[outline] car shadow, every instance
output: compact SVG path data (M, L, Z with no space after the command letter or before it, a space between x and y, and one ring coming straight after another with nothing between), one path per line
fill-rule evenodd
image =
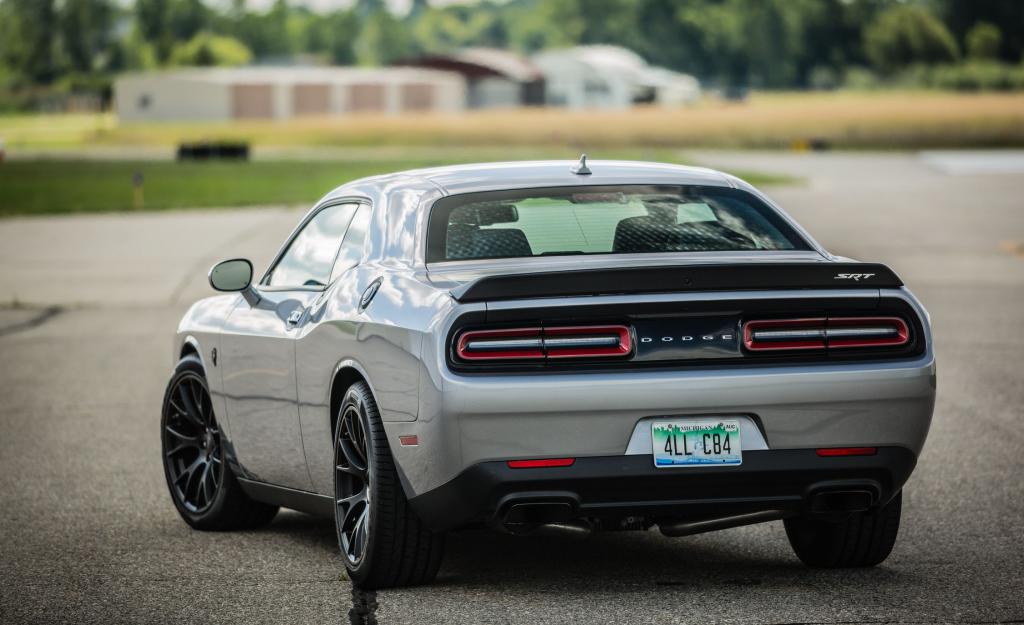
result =
M789 549L781 523L771 523L682 538L667 538L657 531L593 532L551 527L526 535L516 535L488 528L458 530L448 533L444 559L438 577L431 587L439 589L487 589L499 587L505 592L586 591L600 582L605 590L628 592L644 589L668 588L702 590L754 587L782 591L819 585L826 588L838 584L898 587L919 583L913 574L884 566L866 569L814 569L804 566ZM340 557L332 522L298 513L283 513L264 532ZM608 580L617 580L610 588Z

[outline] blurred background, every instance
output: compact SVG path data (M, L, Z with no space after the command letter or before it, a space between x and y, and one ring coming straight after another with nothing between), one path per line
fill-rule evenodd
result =
M814 149L904 149L1020 146L1024 141L1024 3L1008 0L521 0L465 2L333 0L0 0L0 140L7 166L0 169L0 211L2 215L308 202L349 178L402 168L460 161L573 156L582 149L599 156L685 161L683 150L699 147ZM48 184L54 170L62 173L59 188ZM196 160L215 161L215 166L189 166Z
M523 537L476 531L453 534L435 586L381 593L380 623L685 622L787 623L1024 622L1024 523L1021 353L1024 337L1024 2L1017 0L405 0L0 0L0 580L0 623L331 623L342 621L352 599L330 522L285 511L265 530L227 534L193 532L179 520L167 494L159 456L159 405L174 359L170 337L190 303L212 294L205 273L219 259L248 256L260 273L302 215L327 191L356 177L416 167L485 160L621 158L716 166L765 189L833 253L890 264L931 312L941 381L931 435L904 495L903 523L894 553L880 568L856 571L809 570L795 561L779 522L672 540L655 532Z

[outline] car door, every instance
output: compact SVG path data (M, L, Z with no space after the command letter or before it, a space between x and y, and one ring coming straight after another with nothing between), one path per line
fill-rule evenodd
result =
M310 306L326 288L342 240L358 204L348 202L327 205L312 213L295 232L257 288L260 298L255 306L241 300L230 314L222 332L220 357L223 374L223 385L235 456L245 475L256 480L308 491L311 485L303 451L297 401L295 357L295 336Z
M296 360L300 417L305 452L314 491L321 493L331 492L334 469L330 406L331 383L338 363L356 358L355 349L359 333L359 301L365 285L357 282L355 267L363 260L372 211L368 202L360 205L346 234L332 272L332 284L324 299L330 299L330 315L325 318L319 303L326 307L327 301L317 302L304 320L296 341Z

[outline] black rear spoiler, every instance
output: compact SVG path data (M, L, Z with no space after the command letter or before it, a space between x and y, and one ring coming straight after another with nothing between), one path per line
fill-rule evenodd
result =
M874 263L837 263L829 262L797 263L762 263L743 264L667 266L593 269L487 276L452 290L453 297L461 302L471 302L563 296L578 296L695 291L847 288L896 288L904 285L899 277L885 265Z

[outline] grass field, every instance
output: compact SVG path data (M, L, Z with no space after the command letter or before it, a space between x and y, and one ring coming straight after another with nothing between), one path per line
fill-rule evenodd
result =
M295 203L310 203L334 187L356 177L411 168L463 162L572 157L585 150L594 158L618 158L680 162L683 149L699 147L786 148L815 139L838 149L897 149L1024 146L1024 94L957 94L934 92L842 92L824 93L755 94L744 104L709 100L690 108L644 108L611 112L540 109L471 112L459 115L344 116L327 119L223 123L120 124L113 115L45 115L0 117L0 136L10 157L0 165L0 215L132 210L135 199L131 178L138 171L144 176L143 209ZM175 163L167 160L179 142L209 139L247 141L257 157L249 163ZM734 172L759 185L787 180L752 172ZM34 153L36 160L19 156Z
M0 216L136 210L133 178L138 171L143 176L142 210L195 207L311 203L338 185L358 177L406 169L461 162L496 160L498 154L486 151L460 150L442 157L428 158L418 152L408 157L380 152L376 157L344 160L295 160L235 162L177 163L172 161L16 160L0 164ZM671 150L618 150L614 157L679 162L679 157ZM783 183L788 179L749 173L748 178L755 184Z
M1024 146L1024 93L970 94L884 91L880 92L788 93L755 93L744 103L726 103L710 99L691 108L640 108L613 112L539 109L470 112L462 115L410 114L399 116L352 115L325 119L223 123L167 123L121 124L111 115L27 116L0 118L0 135L10 150L47 148L175 146L179 141L215 138L246 140L256 146L408 146L451 147L540 146L594 150L601 148L645 146L672 148L705 147L784 148L809 139L823 139L836 148L915 149L919 148Z

